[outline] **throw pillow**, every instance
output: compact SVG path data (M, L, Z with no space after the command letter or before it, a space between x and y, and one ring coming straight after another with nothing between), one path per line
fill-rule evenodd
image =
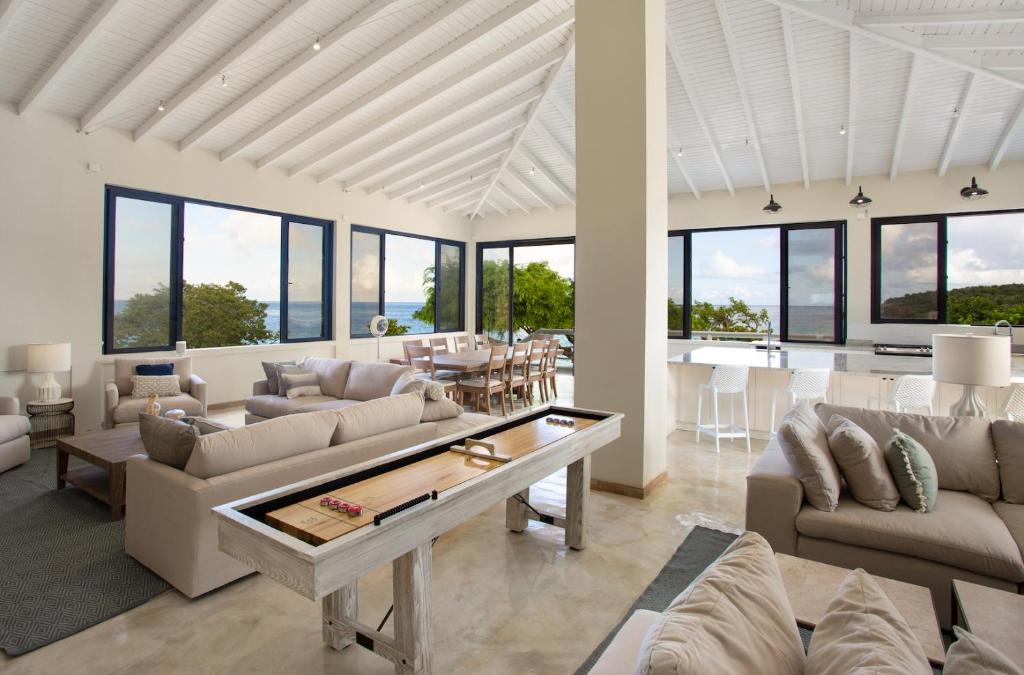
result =
M777 438L780 448L795 471L799 480L803 484L808 502L817 509L824 511L833 511L837 508L841 487L840 473L829 449L827 431L824 425L807 402L802 401L785 417L778 431Z
M956 638L947 652L943 675L1024 675L1024 670L1017 666L1002 653L990 644L958 626L954 626L953 631Z
M231 429L232 427L203 417L187 416L180 420L192 426L196 431L197 435L204 435L214 433Z
M342 444L394 430L419 425L424 412L424 399L418 392L394 396L389 396L353 405L337 411L338 425L332 440L332 445Z
M171 420L157 416L139 413L139 430L142 442L150 459L178 469L184 469L192 453L198 434L197 430L191 425L181 421Z
M899 504L900 494L887 466L884 454L878 444L866 431L841 415L833 415L828 423L828 445L833 456L855 499L862 504L878 510L891 511Z
M922 647L904 619L874 578L862 569L856 569L849 573L830 602L822 619L815 627L808 650L806 665L807 672L819 675L834 675L856 673L931 675L932 671Z
M1000 420L994 420L991 427L1000 478L1003 500L1012 504L1024 504L1024 423L1018 421Z
M163 364L139 364L135 366L135 375L149 376L170 375L174 374L173 364L169 363Z
M179 375L166 375L152 376L134 375L130 377L133 385L131 399L146 399L153 395L160 397L176 396L181 395Z
M321 390L319 384L319 379L316 373L308 372L291 374L289 373L282 373L280 377L280 385L282 392L289 399L305 396L321 396Z
M287 374L301 374L311 372L298 365L292 365L282 364L277 367L278 383L278 395L284 397L286 396L286 392L281 383L281 376Z
M804 672L804 649L773 551L764 538L753 532L746 532L676 598L649 629L644 637L636 662L636 675L656 674L757 673L768 675L798 674Z
M424 406L423 413L421 419L422 422L434 422L454 418L463 414L464 410L462 406L447 398L443 398L439 400L426 400Z
M391 396L407 393L421 393L428 401L440 401L446 398L443 383L431 380L416 377L409 372L398 379L392 389Z
M376 363L354 362L350 366L348 379L345 388L345 399L365 401L389 396L395 384L404 374L412 372L412 367L386 363Z
M279 394L279 370L281 366L294 366L296 361L286 361L282 362L262 362L262 366L266 376L266 380L269 394Z
M935 465L926 449L911 437L895 428L893 434L886 446L885 458L901 496L911 509L920 513L927 513L933 510L938 488L937 475Z

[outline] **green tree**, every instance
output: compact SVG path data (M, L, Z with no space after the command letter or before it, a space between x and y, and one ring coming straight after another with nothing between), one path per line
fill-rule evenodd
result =
M388 319L388 328L384 336L406 335L410 329L408 326L400 325L397 319Z
M751 332L763 332L767 330L770 318L766 309L755 312L742 300L730 296L728 305L718 307L709 302L696 302L692 304L691 319L691 325L692 331Z
M668 329L671 331L684 331L684 317L683 306L675 302L672 298L668 298Z

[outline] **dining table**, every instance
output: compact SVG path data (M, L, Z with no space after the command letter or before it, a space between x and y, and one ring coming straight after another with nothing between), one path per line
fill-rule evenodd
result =
M441 371L452 371L464 374L481 371L487 368L490 358L490 349L478 349L460 352L435 352L433 356L435 369ZM407 359L395 358L390 360L392 364L407 365ZM508 345L505 358L511 356L513 347Z

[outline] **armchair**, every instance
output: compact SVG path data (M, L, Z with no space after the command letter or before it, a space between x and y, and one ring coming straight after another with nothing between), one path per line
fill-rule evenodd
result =
M0 473L26 462L30 457L30 425L27 417L20 414L20 407L18 399L13 397L0 397Z
M131 379L137 365L171 363L175 374L179 376L181 395L158 398L162 411L177 408L184 410L188 415L203 416L207 415L207 386L204 380L192 372L191 356L184 357L152 358L118 358L114 360L114 379L106 383L104 404L105 416L105 427L110 428L138 422L138 414L145 408L146 399L131 399L132 387Z

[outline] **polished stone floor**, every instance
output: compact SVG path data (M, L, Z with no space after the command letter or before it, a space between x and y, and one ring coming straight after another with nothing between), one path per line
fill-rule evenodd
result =
M719 456L708 441L696 446L691 433L675 432L669 436L668 479L645 501L594 491L589 547L580 553L566 548L561 529L533 522L524 534L511 534L504 529L504 506L497 506L441 537L434 549L432 610L435 645L434 673L572 673L621 618L695 525L739 532L743 521L746 476L764 444L756 441L753 456L737 444L724 443ZM193 601L172 590L126 613L52 645L13 659L0 654L0 670L7 675L58 673L287 673L291 675L330 673L393 673L392 664L356 646L337 653L321 645L320 607L257 573ZM390 605L390 568L382 568L360 581L360 621L376 626ZM551 477L534 487L532 500L550 506L564 505L564 472ZM229 410L220 416L232 420L241 413Z

